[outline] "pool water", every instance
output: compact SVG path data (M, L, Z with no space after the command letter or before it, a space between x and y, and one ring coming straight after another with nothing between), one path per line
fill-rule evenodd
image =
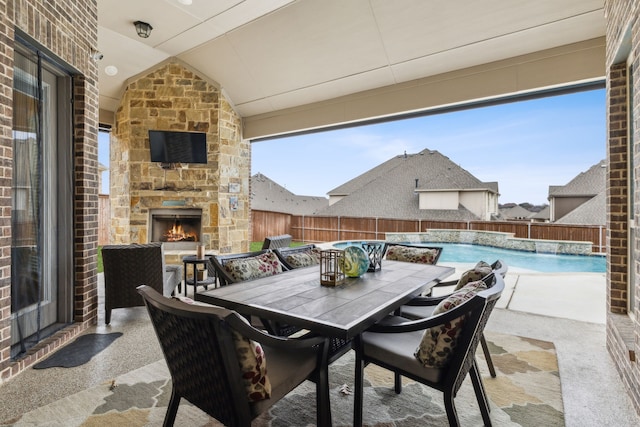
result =
M517 267L542 272L606 272L606 256L596 255L585 256L581 255L549 254L504 249L478 245L449 243L424 243L424 246L441 246L443 250L438 262L476 263L481 260L491 263L498 259L502 260L510 267ZM333 245L338 248L342 248L352 245L360 245L362 242L340 242Z

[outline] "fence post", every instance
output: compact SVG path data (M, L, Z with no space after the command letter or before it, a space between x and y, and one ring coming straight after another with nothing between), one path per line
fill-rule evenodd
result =
M602 244L602 228L603 228L600 224L599 229L599 250L602 254L603 251Z
M528 234L527 238L530 239L531 239L531 223L526 224L528 225Z

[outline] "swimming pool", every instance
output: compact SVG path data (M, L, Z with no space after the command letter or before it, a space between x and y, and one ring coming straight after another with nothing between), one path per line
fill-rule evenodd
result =
M503 259L509 267L516 267L543 272L606 272L606 257L599 255L590 255L592 256L537 253L504 249L478 245L450 243L424 243L423 246L436 246L444 248L438 262L477 263L480 259L492 264L496 259ZM350 245L361 245L359 241L352 242L338 242L333 245L338 248L343 248Z

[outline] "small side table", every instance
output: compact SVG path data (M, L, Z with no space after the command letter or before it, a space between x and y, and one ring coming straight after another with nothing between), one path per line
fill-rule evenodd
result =
M209 276L203 280L198 280L197 276L198 270L198 265L205 265L205 271L207 271L206 265L210 262L209 258L206 254L204 258L198 258L194 255L191 255L183 257L184 271L184 282L185 286L184 295L187 296L187 290L189 285L194 287L194 300L197 286L204 286L207 290L209 285L216 285L217 281L215 276ZM192 264L192 278L188 278L188 265Z

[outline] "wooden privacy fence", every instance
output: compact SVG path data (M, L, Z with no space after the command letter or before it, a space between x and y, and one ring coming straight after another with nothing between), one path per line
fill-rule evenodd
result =
M273 212L252 210L252 241L263 241L266 236L285 234L290 234L294 241L314 243L342 240L385 240L385 233L412 233L423 232L428 229L453 229L510 233L517 238L569 241L583 241L592 242L592 251L598 253L606 251L606 226L597 226L536 223L521 221L443 221L342 217L302 216Z

